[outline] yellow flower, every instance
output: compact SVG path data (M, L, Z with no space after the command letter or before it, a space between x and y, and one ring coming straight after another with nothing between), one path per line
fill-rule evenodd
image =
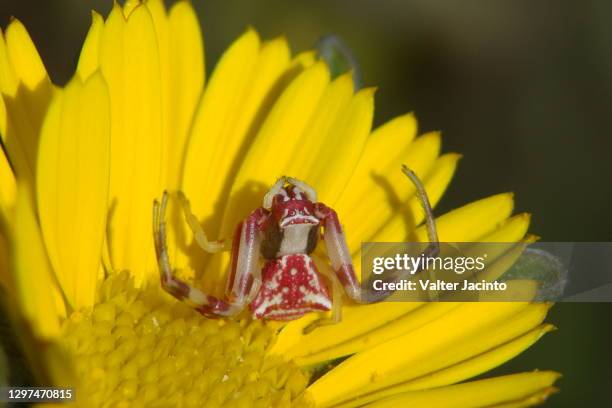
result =
M363 306L345 305L342 323L303 334L303 328L318 317L313 314L282 326L255 320L208 320L160 290L153 250L151 219L152 202L164 189L184 191L206 232L212 237L228 237L236 223L260 204L265 191L280 174L301 178L316 188L321 200L338 210L356 265L360 241L426 240L422 213L412 187L399 172L401 162L409 165L422 178L431 201L436 204L450 181L460 156L440 153L440 134L431 132L416 138L417 122L412 114L400 116L372 131L373 89L354 91L349 73L332 79L328 68L312 51L292 56L284 37L263 42L251 28L228 48L205 85L203 46L198 22L189 2L179 1L167 12L161 0L116 4L106 20L95 13L73 79L63 88L54 87L22 23L12 20L0 41L0 129L5 154L0 155L1 259L0 280L10 312L40 383L76 386L77 404L84 406L429 406L529 406L543 401L554 389L557 373L541 371L463 382L509 360L553 328L543 322L550 304L525 303L385 303ZM517 242L528 239L529 215L512 215L513 195L501 194L471 203L436 219L441 241ZM171 259L178 273L215 295L222 293L228 255L205 256L196 250L175 207L170 222Z

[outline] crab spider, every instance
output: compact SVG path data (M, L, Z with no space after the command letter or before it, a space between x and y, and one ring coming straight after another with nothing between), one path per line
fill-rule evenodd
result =
M315 190L304 182L284 175L273 185L264 198L262 207L256 209L236 227L233 241L229 274L223 300L205 293L174 276L171 269L166 244L166 232L165 213L169 195L165 191L161 203L155 200L153 210L154 240L163 288L178 299L192 304L196 310L206 316L225 317L238 315L248 306L254 319L292 320L311 312L331 311L331 317L317 320L305 329L306 333L321 325L337 323L341 320L341 301L343 292L353 301L359 303L370 303L382 300L392 293L388 292L364 293L355 273L343 231L336 212L325 204L318 202ZM425 250L426 256L433 256L440 250L432 210L422 183L411 170L403 165L402 170L415 186L418 198L424 210L430 244ZM224 249L221 243L209 240L192 213L187 199L179 193L186 219L200 247L209 252L217 252ZM331 269L327 267L317 268L312 256L319 238L321 227ZM402 275L398 272L390 276L390 280L399 280ZM332 291L323 279L323 274L327 277ZM265 260L262 269L259 262L261 256Z

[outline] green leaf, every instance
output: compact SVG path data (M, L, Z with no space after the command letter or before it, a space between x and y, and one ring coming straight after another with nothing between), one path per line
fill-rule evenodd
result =
M342 40L339 36L333 35L329 35L320 39L315 47L318 51L319 57L323 59L329 66L332 78L336 77L347 72L352 71L352 75L355 91L361 87L361 77L359 64L348 46Z
M567 269L563 264L560 259L546 251L538 249L527 248L510 269L501 277L500 281L506 281L518 279L530 279L539 282L539 289L534 301L542 301L555 300L560 298L567 283Z

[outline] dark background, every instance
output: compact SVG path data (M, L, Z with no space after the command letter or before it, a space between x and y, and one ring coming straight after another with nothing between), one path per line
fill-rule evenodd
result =
M265 38L286 34L295 52L310 48L323 34L337 34L348 44L361 64L363 84L379 86L376 98L376 124L407 111L415 111L422 131L443 130L444 151L456 151L465 154L454 180L436 212L440 214L472 200L503 191L515 191L517 211L533 212L532 232L549 241L610 241L612 190L612 1L533 1L525 0L485 1L392 0L294 1L271 0L267 1L194 1L204 30L208 73L224 49L250 24ZM565 375L559 382L562 393L551 398L548 407L610 406L612 381L611 322L612 304L560 304L553 307L548 320L560 327L517 358L495 370L496 374L536 369L556 369ZM27 26L55 83L64 84L74 70L80 47L88 27L92 7L106 15L112 0L63 0L47 1L1 0L0 22L4 27L12 14Z

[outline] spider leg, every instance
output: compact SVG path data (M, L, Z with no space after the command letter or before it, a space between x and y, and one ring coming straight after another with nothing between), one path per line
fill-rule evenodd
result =
M429 242L438 248L439 252L439 241L432 209L425 189L422 183L416 174L410 169L406 165L402 165L402 171L411 181L415 186L417 196L425 214L425 220L427 228L428 238Z
M317 217L322 220L324 228L324 239L332 266L347 294L352 300L358 303L374 303L385 299L394 292L388 291L379 291L375 292L362 290L354 270L344 234L336 212L322 203L316 203L315 210ZM429 244L422 253L426 257L436 256L440 252L440 247L432 209L423 184L413 171L403 164L402 170L415 186L417 197L425 213L425 220L427 228ZM387 282L394 282L400 279L405 275L405 271L396 271L387 275Z
M242 311L244 305L227 302L210 295L206 294L199 289L174 276L170 265L166 242L166 228L165 215L168 199L168 193L164 192L161 203L155 200L153 204L153 235L160 274L161 284L164 289L179 300L188 302L197 311L204 315L209 316L223 317L236 315Z
M427 258L437 256L440 252L440 244L435 223L435 219L433 213L433 211L423 184L416 174L404 164L402 164L402 171L411 181L415 186L417 196L424 212L429 244L422 253ZM415 271L414 273L422 272L422 267ZM397 280L401 279L398 275Z
M262 237L261 236L261 227L267 220L269 216L268 211L263 208L258 208L251 213L245 220L238 224L235 230L233 241L229 275L226 287L226 297L240 303L245 304L250 303L258 293L262 283L262 279L261 270L259 264L259 256Z
M281 176L270 189L266 194L263 201L263 206L266 210L271 208L273 199L275 195L279 193L282 189L287 180L287 176Z
M415 187L417 197L424 211L429 245L423 250L422 254L425 258L437 256L440 251L440 245L432 209L424 186L418 176L410 169L406 165L402 165L402 172L408 177ZM365 295L368 296L368 302L383 300L392 294L392 291L378 291L374 293L370 292ZM396 282L405 277L407 272L395 270L386 275L386 282ZM423 265L420 265L418 269L410 273L415 274L423 271ZM366 287L372 287L369 283Z
M358 303L363 303L361 293L361 288L353 267L351 257L346 243L346 239L336 212L331 208L319 202L315 204L315 214L322 222L324 228L324 232L323 236L329 258L333 269L348 296L354 301Z
M225 249L223 241L209 241L196 216L191 211L190 202L182 191L178 191L178 197L182 207L186 221L193 233L197 244L205 251L211 253L215 253L223 251Z
M299 187L301 190L305 192L308 197L309 200L315 202L317 201L317 195L315 190L309 185L303 181L300 180L295 178L289 177L287 177L287 181L295 186Z

